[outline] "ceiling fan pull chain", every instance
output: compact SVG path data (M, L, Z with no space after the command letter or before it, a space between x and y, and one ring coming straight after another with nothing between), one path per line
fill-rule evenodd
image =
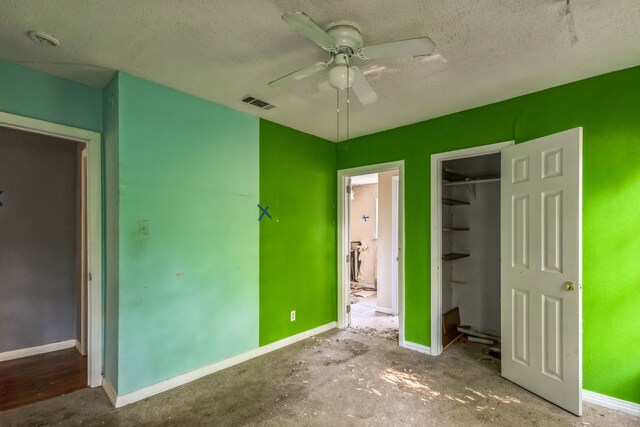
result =
M336 89L336 107L337 117L336 121L337 125L337 131L336 142L339 142L340 138L340 129L339 125L340 121L340 116L339 97L339 90Z
M347 87L346 108L346 139L348 142L349 138L349 122L350 116L349 118L350 108L350 90L351 88L349 84ZM350 80L350 76L349 75L351 71L349 62L349 58L347 56L347 82L351 81Z

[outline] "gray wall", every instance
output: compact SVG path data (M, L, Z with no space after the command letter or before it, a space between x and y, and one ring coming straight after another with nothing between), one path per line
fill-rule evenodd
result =
M4 205L0 210L0 352L32 347L77 338L78 304L77 251L78 214L77 171L77 143L0 127L0 190L4 192L0 197Z
M453 279L466 284L453 284L452 305L460 308L461 323L492 333L499 333L500 329L500 182L476 184L476 198L466 195L466 199L470 201L472 205L462 208L457 208L454 214L456 225L465 225L471 229L467 232L459 232L466 240L463 248L454 248L471 254L470 257L454 262ZM464 185L454 188L453 194L454 198L462 198L466 189Z

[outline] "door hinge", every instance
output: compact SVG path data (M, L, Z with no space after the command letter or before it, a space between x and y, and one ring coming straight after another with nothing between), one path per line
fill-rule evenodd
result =
M350 255L346 255L346 263L350 263L350 257L351 259Z
M348 315L351 311L351 307L352 306L348 305L346 307L346 312Z
M352 192L352 186L348 185L347 187L346 185L346 193L349 194Z
M92 274L90 271L88 275L89 281L92 281Z

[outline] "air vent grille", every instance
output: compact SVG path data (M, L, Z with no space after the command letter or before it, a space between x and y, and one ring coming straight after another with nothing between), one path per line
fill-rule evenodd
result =
M49 47L56 47L60 46L59 40L49 34L45 33L41 31L30 31L29 34L30 38L40 44Z
M270 110L276 108L275 106L266 102L250 96L247 96L242 99L242 102L249 104L261 109L266 110Z

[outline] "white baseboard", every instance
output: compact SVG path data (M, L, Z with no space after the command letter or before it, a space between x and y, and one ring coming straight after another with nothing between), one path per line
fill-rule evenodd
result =
M621 411L635 416L640 417L640 404L634 403L586 390L583 390L583 401L595 404L612 409Z
M111 384L106 380L102 381L105 392L116 408L124 406L144 399L201 378L227 368L273 351L292 344L307 338L327 331L333 329L337 326L337 322L332 322L324 325L258 348L207 366L186 373L149 386L123 395L117 395Z
M75 347L78 352L79 353L83 356L87 356L87 350L85 346L84 350L82 344L79 340L76 340L75 343Z
M393 315L393 310L390 308L378 306L377 305L375 311L382 313Z
M102 382L102 387L105 392L105 393L110 401L114 407L117 407L117 394L113 386L107 379L103 377Z
M58 342L29 348L21 349L0 353L0 362L21 358L45 353L61 350L74 347L76 343L76 340L68 340L66 341Z
M431 352L430 347L407 341L403 341L401 344L402 347L415 351L426 354L431 355Z

